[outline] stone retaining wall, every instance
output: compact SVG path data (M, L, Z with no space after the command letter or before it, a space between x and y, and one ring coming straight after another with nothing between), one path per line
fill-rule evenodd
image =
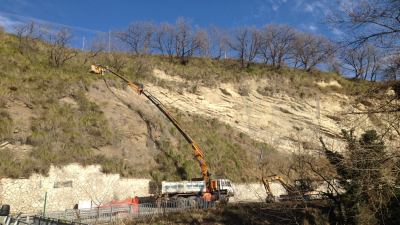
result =
M102 174L100 166L94 165L84 167L76 164L72 164L61 168L52 166L49 172L49 176L45 176L36 174L27 179L0 179L0 204L10 204L12 212L35 213L42 211L45 199L45 194L47 191L47 211L61 211L67 209L71 209L80 201L92 201L94 205L106 204L113 199L123 199L136 196L149 196L149 179L123 179L117 174ZM261 183L254 183L240 184L234 184L235 196L231 201L264 201L266 197L265 189ZM278 196L286 192L280 184L271 183L270 185L274 195Z
M116 174L105 174L101 173L100 166L93 165L84 167L74 164L72 164L61 168L52 166L49 172L49 176L33 175L28 179L0 179L0 204L10 204L13 213L21 212L28 213L35 213L43 210L45 195L47 191L47 211L55 211L69 209L73 208L79 201L93 201L93 204L97 205L106 203L113 199L124 199L130 197L148 195L149 189L149 179L124 179Z

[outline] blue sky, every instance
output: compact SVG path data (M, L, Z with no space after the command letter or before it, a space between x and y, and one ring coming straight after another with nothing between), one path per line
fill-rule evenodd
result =
M260 27L270 23L288 24L300 30L325 35L332 38L341 35L341 31L329 29L325 23L325 16L333 9L339 7L337 0L236 0L148 0L144 1L112 0L0 0L0 25L10 31L15 24L32 19L42 22L58 24L68 26L80 35L84 36L96 32L122 29L134 21L173 22L180 16L191 19L193 24L200 27L214 25L225 28L229 28L246 25L252 25Z

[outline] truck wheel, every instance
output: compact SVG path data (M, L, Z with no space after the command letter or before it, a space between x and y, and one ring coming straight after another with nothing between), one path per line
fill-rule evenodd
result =
M227 204L229 200L229 197L228 197L224 195L220 195L219 200L221 204Z

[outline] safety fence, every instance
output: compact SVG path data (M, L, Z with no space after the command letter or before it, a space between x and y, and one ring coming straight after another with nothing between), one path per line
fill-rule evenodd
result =
M47 218L48 217L58 220L84 223L88 224L103 223L108 223L120 220L129 219L142 219L149 218L169 213L180 212L188 210L192 210L207 209L215 206L215 203L206 201L199 199L201 200L185 200L170 202L156 202L133 205L102 207L91 209L86 209L76 210L70 209L63 211L45 213Z
M18 215L16 216L8 216L3 218L0 222L1 225L88 225L83 223L52 218L40 216L37 215L33 216L23 215L25 216Z

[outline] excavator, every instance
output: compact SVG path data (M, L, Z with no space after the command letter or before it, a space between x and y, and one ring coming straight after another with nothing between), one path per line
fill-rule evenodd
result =
M265 188L267 194L266 201L268 203L280 201L288 201L309 200L317 198L317 195L313 193L314 189L313 189L311 180L306 179L302 179L296 180L294 186L290 185L280 176L274 175L264 178L263 176L261 179ZM276 181L279 182L283 187L286 190L287 194L278 196L274 196L272 192L271 188L269 184Z
M108 72L116 76L125 82L133 91L139 95L145 96L162 114L166 116L168 120L172 123L192 148L193 149L194 157L200 166L202 179L205 184L205 191L201 191L200 197L206 201L215 201L219 200L228 201L229 197L234 195L233 189L229 180L225 179L211 179L210 177L211 175L208 168L205 158L204 154L201 148L185 130L181 127L176 119L169 113L164 105L153 95L148 91L143 89L143 85L133 82L127 79L121 75L115 72L107 66L97 65L91 65L90 73L99 74L103 75ZM186 193L174 193L175 196L195 197L192 195L195 193ZM199 195L197 191L195 195Z

